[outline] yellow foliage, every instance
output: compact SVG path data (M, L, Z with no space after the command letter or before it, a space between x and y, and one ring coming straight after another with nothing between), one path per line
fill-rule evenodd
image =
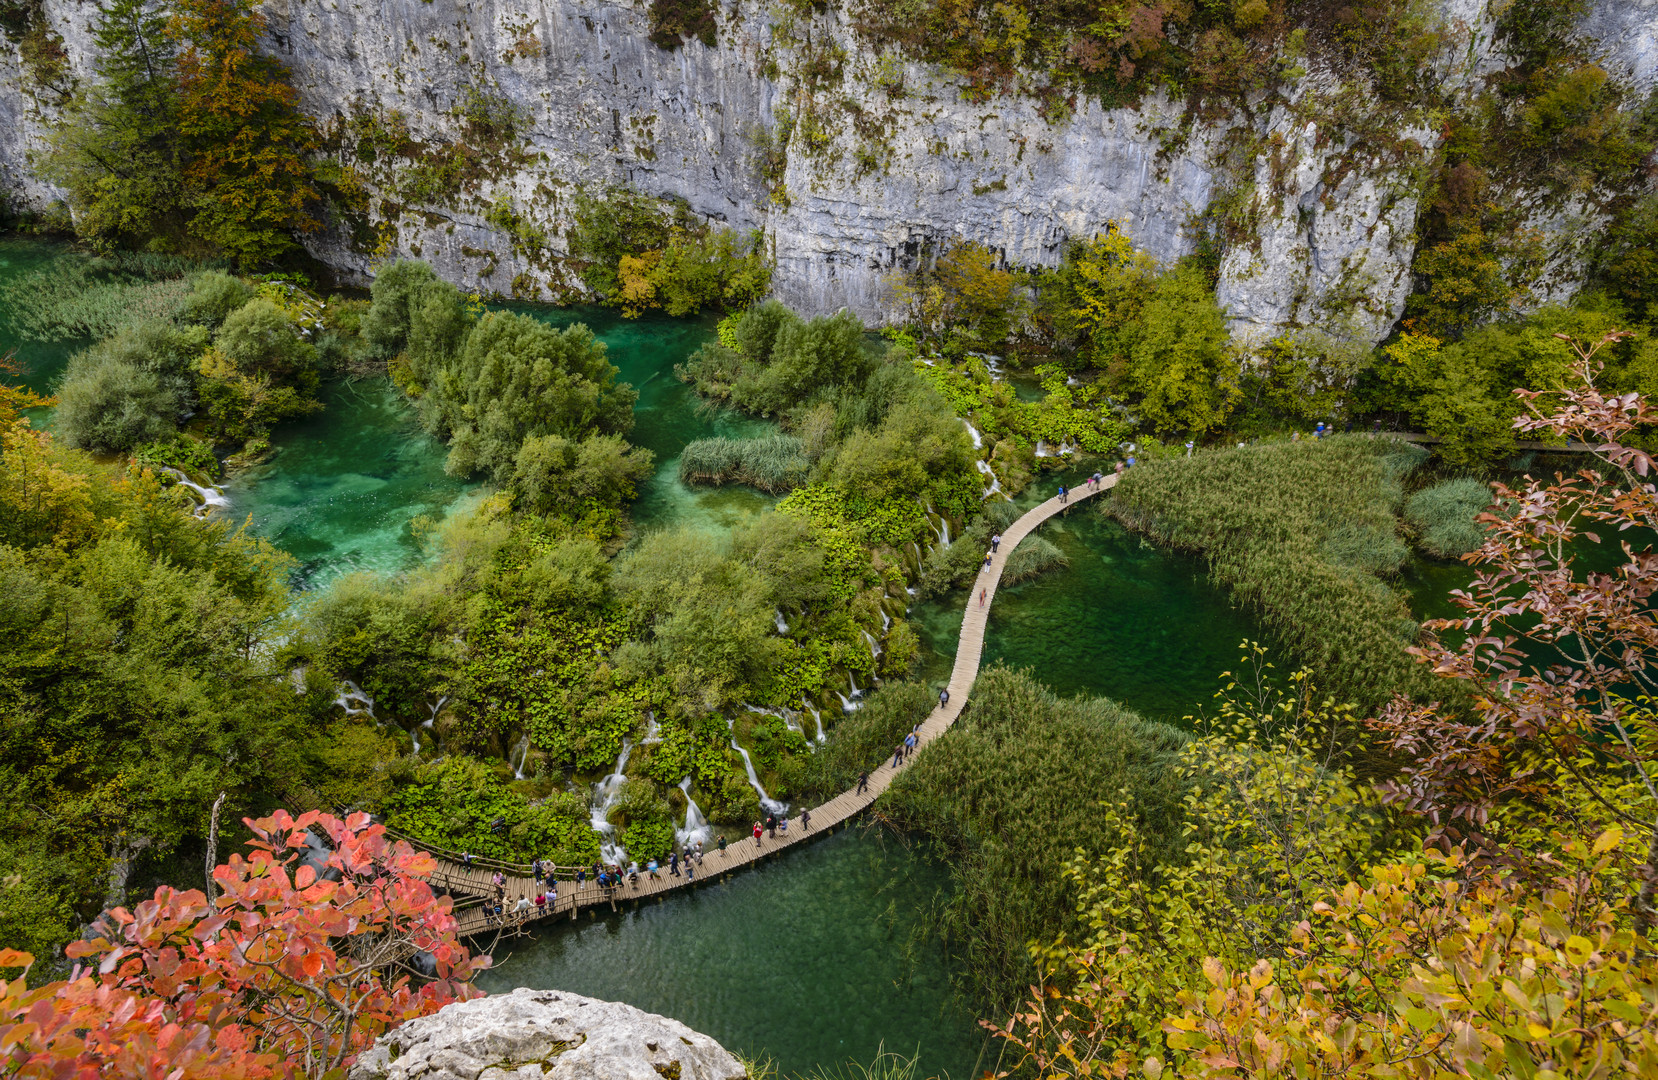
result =
M0 433L0 542L24 548L52 545L65 550L91 537L96 523L88 476L64 467L65 452L56 448L49 433L33 430L28 418L14 420L8 429Z
M623 255L618 264L619 296L624 315L629 318L633 318L654 305L659 279L658 271L661 263L663 253L659 250L641 252L638 256Z

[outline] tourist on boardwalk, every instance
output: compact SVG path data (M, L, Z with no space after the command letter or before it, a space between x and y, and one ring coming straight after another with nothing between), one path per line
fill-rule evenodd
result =
M527 894L519 897L513 909L513 913L516 919L522 921L530 914L532 907L532 902Z
M631 861L629 865L628 879L631 887L637 891L639 878L639 867L636 861Z
M1097 489L1100 487L1103 481L1103 475L1096 471L1091 478L1093 486Z
M869 771L864 771L860 773L856 794L862 794L867 790L869 777Z
M547 898L545 893L541 892L536 894L535 901L539 916L545 916L547 911Z
M993 555L991 552L987 552L983 564L983 571L987 572L991 569L993 562Z
M985 605L987 593L985 588L981 588L979 600L981 608Z
M998 533L991 536L991 550L993 554L998 551L1001 540L1001 535Z
M669 876L679 876L679 860L678 851L670 852L669 861Z
M754 841L758 844L762 841L763 828L762 823L757 820L753 824L752 830Z
M939 696L939 707L942 708L947 706L949 699L949 692L947 687L940 689Z
M768 814L766 820L767 833L770 838L775 839L777 827L777 819L775 814Z
M576 875L576 880L578 887L578 891L585 891L586 873L585 868L578 868Z
M646 869L650 877L654 880L659 879L659 865L656 859L652 858L648 860Z
M1066 503L1068 498L1067 491L1063 485L1058 486L1058 498L1061 503Z
M492 877L492 884L498 889L504 889L505 885L505 876L499 871L495 871Z
M905 750L905 745L901 743L895 748L895 752L892 764L893 768L897 769L903 758Z
M556 912L558 901L558 895L556 885L549 887L547 894L548 903L552 909Z
M718 847L720 855L724 858L726 851L726 846L727 842L725 837L722 833L718 840Z
M801 820L801 825L802 831L809 830L810 826L810 811L808 809L802 811Z
M462 861L465 866L469 868L473 866L475 859L473 855L469 852L462 852Z
M918 742L916 734L913 730L905 739L905 754L906 758L913 755Z
M703 843L700 839L695 842L694 851L697 863L700 865L703 860Z
M557 867L550 863L546 865L545 881L549 890L556 888L556 873Z
M537 856L532 862L532 879L538 879L541 877L541 860Z
M688 856L685 863L685 875L688 883L694 880L694 867Z
M777 824L778 831L782 833L786 838L788 827L788 818L786 814L782 818L778 819Z

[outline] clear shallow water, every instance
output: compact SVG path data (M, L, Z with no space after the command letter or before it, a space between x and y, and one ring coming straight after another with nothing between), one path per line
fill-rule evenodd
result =
M18 336L10 325L5 312L0 311L0 358L12 353L23 369L22 384L39 393L50 393L52 383L63 370L70 355L90 344L81 340L58 343L41 342ZM70 249L65 244L24 239L0 239L0 282L36 269L68 255ZM50 410L29 410L35 427L49 427Z
M544 927L513 950L501 949L500 966L478 981L488 991L524 986L564 990L625 1003L680 1020L737 1053L774 1057L782 1075L873 1058L880 1049L918 1055L918 1075L969 1079L987 1040L952 990L951 979L961 970L932 931L932 914L951 894L948 869L883 829L853 827L712 885L680 892L608 915ZM703 867L712 870L719 856L710 854Z
M449 477L443 471L446 447L420 431L413 411L387 379L375 378L333 383L324 392L325 411L279 427L272 435L273 456L262 465L238 474L226 487L233 516L252 515L253 528L300 561L296 584L317 589L342 574L355 571L394 572L415 564L423 556L410 523L422 515L436 520L469 504L465 496L483 491L481 483ZM744 419L733 413L701 414L690 388L673 377L673 366L713 336L708 324L660 318L631 321L601 309L567 310L519 307L523 311L558 327L583 321L605 342L620 379L640 390L632 441L653 450L658 465L643 485L633 513L640 530L690 523L722 530L775 500L749 488L690 488L678 481L678 456L688 441L716 434L741 435L769 429L769 423Z
M1069 566L998 591L986 633L983 664L999 661L1029 669L1057 693L1108 697L1150 719L1178 722L1211 704L1221 673L1236 666L1242 640L1271 641L1248 613L1233 606L1224 591L1212 585L1198 559L1154 547L1099 513L1100 495L1043 524L1037 534L1055 544L1070 558ZM969 602L971 590L957 590L913 606L910 615L925 646L920 677L941 682L946 680L958 643L963 605ZM1020 500L1022 504L1051 494L1058 480L1044 479Z

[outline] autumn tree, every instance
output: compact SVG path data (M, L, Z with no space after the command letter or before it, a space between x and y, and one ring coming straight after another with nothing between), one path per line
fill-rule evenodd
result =
M436 862L357 813L343 820L314 812L296 817L279 811L264 819L248 819L250 856L236 855L213 872L213 895L164 887L131 912L119 907L105 916L102 936L70 945L70 956L97 966L75 969L69 979L31 990L19 980L5 984L0 997L0 1046L13 1076L334 1077L383 1032L477 994L468 981L489 959L472 955L458 939L449 899L435 897L428 880ZM33 958L7 950L0 964L26 967Z
M311 129L295 108L297 96L282 65L255 49L265 19L245 0L179 0L168 30L178 45L178 127L194 215L189 229L197 236L249 266L294 248L293 233L314 230L318 225L306 207L318 197L303 157L314 141Z

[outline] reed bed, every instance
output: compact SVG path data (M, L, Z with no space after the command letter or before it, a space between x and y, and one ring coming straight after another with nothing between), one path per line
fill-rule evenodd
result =
M1475 522L1475 516L1489 508L1493 500L1490 487L1482 481L1472 478L1458 478L1439 483L1414 493L1405 504L1405 519L1417 533L1417 545L1429 555L1444 559L1457 558L1479 547L1484 542L1484 528Z
M1397 693L1417 698L1445 689L1404 652L1421 634L1402 596L1382 579L1399 571L1409 552L1399 537L1397 515L1403 496L1401 481L1427 457L1424 451L1405 443L1344 435L1314 442L1269 444L1145 463L1126 473L1103 510L1162 544L1203 554L1213 577L1249 607L1333 697L1372 710Z
M777 434L753 439L718 437L696 440L685 447L680 460L679 476L687 484L746 484L772 494L782 494L805 482L810 466L802 439L791 435Z
M963 717L900 775L878 805L884 816L900 827L924 830L944 845L960 886L945 915L943 929L964 953L983 1007L995 1010L1013 1004L1035 975L1026 944L1053 941L1062 933L1075 930L1076 889L1062 871L1077 851L1097 856L1115 841L1100 812L1101 802L1130 802L1147 836L1160 838L1171 859L1179 852L1180 794L1169 782L1169 768L1189 736L1168 725L1148 722L1107 699L1058 698L1026 673L995 665L981 672Z

